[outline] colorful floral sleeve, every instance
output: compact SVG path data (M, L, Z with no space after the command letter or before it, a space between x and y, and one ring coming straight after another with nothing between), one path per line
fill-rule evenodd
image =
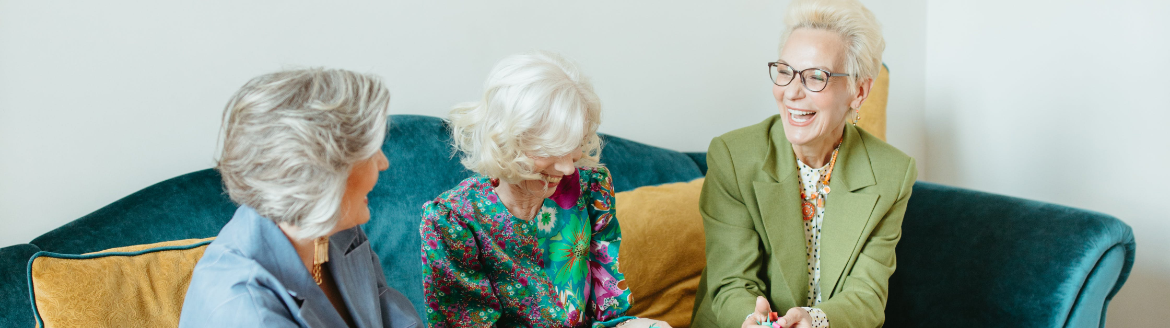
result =
M624 275L619 271L618 257L621 240L621 231L615 216L612 180L608 170L602 167L595 169L589 182L586 199L590 202L587 206L592 226L592 236L590 246L589 272L591 289L590 305L595 327L611 327L632 317L624 316L629 306L630 291L625 287Z
M484 274L479 261L479 252L473 230L455 213L437 202L429 202L424 205L422 222L420 226L423 253L422 260L424 297L427 306L426 315L431 327L490 327L500 318L500 304L489 281Z

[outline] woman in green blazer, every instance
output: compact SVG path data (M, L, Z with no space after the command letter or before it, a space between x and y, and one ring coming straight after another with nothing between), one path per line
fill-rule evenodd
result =
M779 327L878 327L883 324L889 277L896 268L895 247L901 236L901 223L917 172L913 158L855 126L861 108L879 71L884 41L874 15L855 0L796 0L789 6L779 60L768 65L774 83L773 94L781 113L752 126L735 130L712 140L708 153L708 170L700 202L706 233L707 263L696 300L693 327L750 327L767 325L769 311L780 312Z

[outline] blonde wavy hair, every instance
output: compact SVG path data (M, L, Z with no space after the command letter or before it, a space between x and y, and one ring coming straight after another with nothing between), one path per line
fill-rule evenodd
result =
M557 157L580 151L584 156L575 164L579 167L597 167L602 145L596 132L601 118L600 101L587 77L581 74L576 65L559 55L543 50L506 57L494 67L485 83L484 95L480 101L457 104L451 111L448 118L456 151L462 153L461 162L469 170L510 183L538 179L539 173L533 172L534 162L533 157Z
M278 72L257 77L249 81L231 98L223 113L222 148L216 167L222 175L228 193L233 202L251 207L261 215L277 223L286 223L300 228L295 239L311 239L327 235L337 224L341 216L340 209L350 170L356 162L369 158L379 151L387 132L387 113L390 94L378 77L343 70L312 68Z
M781 38L780 49L782 50L788 38L794 30L805 28L818 29L838 33L846 45L845 73L849 74L848 81L849 90L855 90L857 81L876 78L880 71L885 42L881 32L881 27L873 13L857 0L795 0L789 4L784 20L786 28Z

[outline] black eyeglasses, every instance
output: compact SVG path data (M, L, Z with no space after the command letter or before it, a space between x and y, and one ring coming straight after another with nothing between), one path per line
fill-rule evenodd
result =
M797 71L787 64L778 62L769 62L768 67L771 79L776 86L788 86L795 78L795 76L800 75L802 83L806 89L812 92L819 92L825 89L830 77L845 76L849 76L849 74L835 73L816 68L810 68Z

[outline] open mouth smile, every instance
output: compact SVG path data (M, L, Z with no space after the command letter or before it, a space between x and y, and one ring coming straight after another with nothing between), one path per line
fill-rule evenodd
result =
M542 174L540 179L550 184L556 184L560 182L563 177L564 176L560 176L552 177L554 176L544 175Z
M801 126L805 125L813 120L813 118L817 115L817 111L807 111L793 108L785 106L788 114L788 117L791 124L795 126Z

